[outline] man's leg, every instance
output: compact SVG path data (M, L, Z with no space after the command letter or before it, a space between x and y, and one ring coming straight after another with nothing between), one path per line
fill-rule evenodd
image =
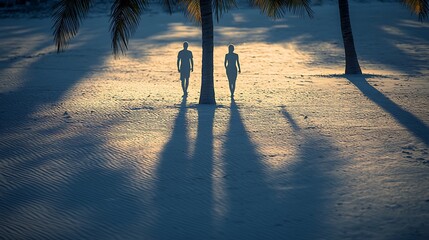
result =
M187 91L189 84L189 78L185 78L185 83L184 94L187 95Z
M181 81L181 85L183 93L184 95L186 91L185 87L185 84L186 78L182 78Z

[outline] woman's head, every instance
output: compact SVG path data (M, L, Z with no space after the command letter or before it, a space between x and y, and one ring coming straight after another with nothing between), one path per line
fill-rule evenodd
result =
M234 52L234 45L232 44L231 43L228 47L230 53Z

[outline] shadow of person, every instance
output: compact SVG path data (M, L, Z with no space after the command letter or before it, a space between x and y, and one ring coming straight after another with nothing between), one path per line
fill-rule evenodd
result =
M241 73L241 69L238 54L234 53L234 44L233 46L232 44L228 46L229 51L225 56L224 67L225 65L227 77L228 79L230 92L231 94L231 98L235 97L234 96L235 89L237 76L237 66L238 68L238 73Z
M229 122L225 140L222 147L223 149L222 158L224 169L224 192L227 212L222 220L222 231L230 239L281 239L285 229L280 228L274 229L270 228L271 223L275 222L281 224L284 212L276 198L275 193L269 186L262 162L262 157L250 137L242 119L239 108L231 98Z
M394 102L380 92L375 88L369 84L364 76L354 76L346 75L346 78L360 90L363 94L389 114L399 123L415 136L427 145L429 145L429 129L427 125L422 121L411 113L399 106Z
M319 169L320 165L311 163L318 157L319 150L328 158L333 156L329 145L325 147L323 139L313 138L303 138L303 142L299 142L303 147L294 160L281 173L266 166L267 162L272 160L266 158L258 151L258 147L252 140L244 123L240 108L232 98L230 108L230 116L223 148L222 158L224 169L224 191L226 211L222 219L221 230L224 234L222 239L316 239L324 234L329 234L331 230L324 222L328 211L327 204L323 199L330 193L328 187L331 180L326 174ZM298 133L300 128L296 124L294 132ZM288 114L290 120L292 116Z

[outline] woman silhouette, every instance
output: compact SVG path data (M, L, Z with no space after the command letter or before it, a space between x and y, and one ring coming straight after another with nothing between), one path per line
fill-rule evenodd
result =
M235 87L237 76L237 65L238 67L238 73L241 73L241 71L238 54L234 53L234 44L233 46L232 44L228 46L229 51L230 52L225 55L225 60L224 65L226 69L226 72L229 83L229 86L231 94L231 98L235 97L234 96Z

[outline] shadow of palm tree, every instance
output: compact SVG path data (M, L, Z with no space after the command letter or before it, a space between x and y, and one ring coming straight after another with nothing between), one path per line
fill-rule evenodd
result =
M364 76L354 76L346 75L346 78L360 90L365 96L380 107L386 112L388 113L399 123L415 136L427 145L429 145L429 127L422 121L411 113L401 107L387 97L375 88L368 83Z
M181 104L178 115L175 120L171 137L163 149L157 169L157 177L155 193L155 200L157 220L154 224L157 239L204 239L212 228L211 226L212 196L212 186L211 179L213 160L213 123L215 108L214 106L198 106L198 128L195 146L195 150L192 156L189 152L189 139L188 135L186 98L184 98Z

